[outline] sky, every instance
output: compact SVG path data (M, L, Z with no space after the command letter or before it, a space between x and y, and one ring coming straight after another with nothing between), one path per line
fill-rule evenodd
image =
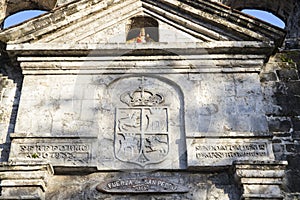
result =
M251 15L257 18L270 23L281 28L284 28L285 26L284 22L272 14L268 12L264 11L256 10L246 9L241 12L243 12L247 14Z
M5 20L4 27L5 28L9 27L24 21L31 18L35 17L44 13L46 12L44 11L23 11L9 17ZM281 28L284 28L284 23L279 19L270 13L264 11L252 10L246 10L248 9L241 11L255 17L261 19L270 23Z
M4 28L5 28L15 25L24 21L28 19L30 19L37 16L42 14L46 12L44 11L35 11L29 10L31 11L26 11L20 12L8 17L8 19L7 17L4 23Z

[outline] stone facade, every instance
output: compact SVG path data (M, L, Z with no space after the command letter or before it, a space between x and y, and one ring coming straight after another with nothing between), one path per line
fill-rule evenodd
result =
M260 1L254 0L241 1L237 0L215 0L222 3L232 8L240 10L249 8L252 9L258 9L267 11L272 13L281 19L285 23L286 27L287 34L286 36L284 45L286 49L299 49L299 39L300 35L299 24L299 16L300 12L299 11L300 5L299 1L295 0L279 1L281 0L271 0L273 1L265 0Z
M246 199L299 199L299 175L300 103L298 32L297 19L291 16L299 14L298 1L288 1L283 6L279 3L269 6L264 0L259 4L255 1L236 1L140 0L32 1L11 1L0 1L0 8L5 11L2 19L17 11L36 8L52 11L11 28L0 31L1 51L0 102L1 160L0 171L1 199L112 199L117 200L160 199L231 200ZM275 13L287 23L286 31L234 10L248 7L264 8Z

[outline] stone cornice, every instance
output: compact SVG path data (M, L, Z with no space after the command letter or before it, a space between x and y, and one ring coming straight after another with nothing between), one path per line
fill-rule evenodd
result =
M88 55L107 56L111 56L121 55L132 52L136 50L143 51L152 51L150 55L157 55L152 50L162 50L179 55L192 55L215 54L248 54L263 55L270 56L274 50L274 44L270 42L242 41L216 41L214 42L195 42L175 43L158 43L136 44L117 43L97 44L67 44L40 43L32 44L28 43L22 44L7 44L7 51L11 54L18 55L61 55Z
M48 41L48 43L55 39L54 35L63 33L67 35L72 33L86 24L90 23L90 21L102 19L101 25L103 29L107 28L104 24L117 24L121 20L128 20L131 15L147 15L160 20L167 20L166 23L171 23L181 29L197 38L207 41L216 41L214 40L224 41L228 40L233 41L258 41L273 42L277 46L281 45L285 35L285 31L281 29L232 9L218 3L200 0L196 1L182 0L162 0L158 1L146 0L137 0L113 2L108 0L92 2L86 0L67 4L52 11L52 12L0 32L0 41L13 44L20 43L38 43ZM116 12L121 14L118 20L112 19L109 15ZM72 37L70 36L67 43L75 43L79 41L72 41ZM94 35L93 30L89 30L91 35ZM81 37L77 34L76 40ZM192 22L187 24L186 20ZM80 23L84 25L75 26Z

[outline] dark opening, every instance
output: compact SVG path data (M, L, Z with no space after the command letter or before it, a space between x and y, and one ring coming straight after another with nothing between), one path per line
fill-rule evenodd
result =
M127 27L127 31L126 42L131 43L141 43L154 42L158 42L159 40L158 26L158 22L154 19L149 17L135 17L130 20L130 21Z

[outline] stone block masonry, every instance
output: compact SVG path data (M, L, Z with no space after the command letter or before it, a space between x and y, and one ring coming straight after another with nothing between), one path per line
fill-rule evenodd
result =
M101 199L122 200L155 199L172 200L177 199L200 200L254 200L261 199L270 200L299 199L299 150L300 126L299 87L299 68L300 56L297 39L299 35L299 1L289 0L283 4L276 0L223 1L157 0L87 0L29 1L7 0L0 2L0 21L11 14L23 9L42 9L51 11L44 15L0 32L1 55L0 66L0 131L1 135L0 186L0 199ZM258 8L267 8L285 21L287 33L281 29L246 15L232 8L242 9L254 5Z
M289 192L295 193L295 198L300 191L298 185L300 185L300 172L299 168L300 162L300 140L299 136L300 114L300 82L299 78L300 60L300 51L296 50L287 51L286 50L272 57L261 74L261 82L264 93L264 98L267 111L269 129L273 134L273 149L277 160L287 160L289 164L286 171L286 187ZM286 199L293 199L292 194ZM269 77L266 79L263 77Z

